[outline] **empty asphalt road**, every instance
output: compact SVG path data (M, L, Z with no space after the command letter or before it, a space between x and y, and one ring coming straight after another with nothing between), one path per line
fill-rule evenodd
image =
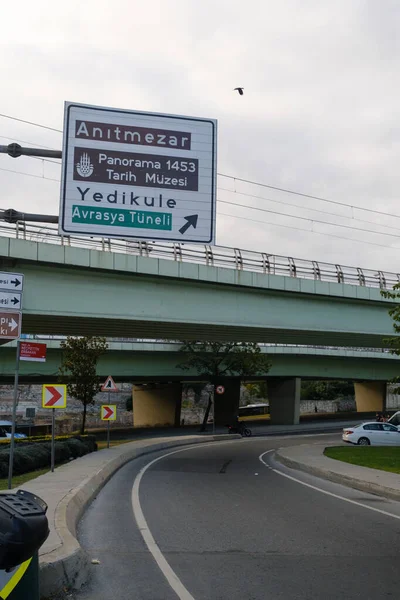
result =
M111 480L94 501L79 526L79 539L91 558L100 560L100 565L94 565L91 583L76 596L76 600L177 600L184 600L367 599L397 598L399 594L400 504L289 470L273 462L273 448L304 443L328 443L335 440L340 444L340 435L240 440L150 454L125 466ZM334 493L337 497L321 493L319 488Z

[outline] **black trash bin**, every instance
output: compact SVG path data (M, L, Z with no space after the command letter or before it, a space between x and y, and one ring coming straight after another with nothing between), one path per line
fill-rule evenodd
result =
M49 535L48 521L46 516L47 506L45 502L29 492L20 490L16 493L8 493L0 494L0 600L39 600L39 576L38 551Z

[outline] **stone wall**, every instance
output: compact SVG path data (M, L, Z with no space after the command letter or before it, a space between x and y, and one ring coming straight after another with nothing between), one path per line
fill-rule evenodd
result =
M26 417L26 408L32 408L36 410L35 424L51 423L51 411L42 408L42 385L19 385L18 390L17 423L22 425L33 421ZM58 433L62 433L77 429L81 421L82 403L68 396L66 409L56 410L56 420ZM134 423L132 413L125 410L126 400L132 393L132 385L126 383L118 384L120 392L110 393L110 404L117 404L117 421L110 422L112 427L130 426ZM88 427L105 427L104 423L100 418L100 405L109 403L109 392L100 392L95 398L95 404L87 407L87 421ZM0 385L0 420L11 420L13 400L14 386L10 385Z

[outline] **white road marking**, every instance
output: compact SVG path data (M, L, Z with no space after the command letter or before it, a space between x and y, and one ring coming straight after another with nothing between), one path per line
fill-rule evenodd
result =
M172 455L200 447L202 448L228 442L223 442L213 442L196 446L191 446L170 452L155 459L142 468L135 479L132 491L132 504L134 516L139 530L149 550L168 583L180 600L195 600L169 564L163 554L153 537L143 513L141 506L139 495L140 484L144 474L150 467L159 461Z
M222 444L239 442L236 440L224 440L224 441L205 443L198 446L190 446L167 453L153 460L140 470L134 482L132 490L132 503L133 513L139 530L147 547L170 586L174 591L180 600L195 600L179 578L166 559L156 542L149 528L141 507L139 492L141 481L146 471L153 465L159 461L172 455L197 448L202 448ZM262 456L269 452L274 452L275 448L259 456L262 463L271 470L274 470L262 460ZM275 439L285 439L293 436L287 435L282 436L276 436ZM259 442L262 440L253 438L254 439L245 441ZM333 434L314 434L314 437ZM295 437L311 437L312 433L307 435Z
M400 520L400 516L368 505L354 500L349 499L334 493L324 490L323 489L308 483L302 481L294 477L276 469L267 464L263 459L265 455L275 451L274 449L266 451L259 456L259 460L269 469L275 473L302 485L324 494L349 503L355 505L359 506L395 519Z

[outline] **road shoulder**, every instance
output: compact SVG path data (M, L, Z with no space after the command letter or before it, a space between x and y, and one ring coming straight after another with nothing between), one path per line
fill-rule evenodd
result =
M276 459L285 466L311 474L343 485L398 501L400 500L400 475L366 467L354 465L326 457L323 453L327 445L322 443L293 446L289 448L279 448L275 453Z
M233 440L242 437L237 435L190 436L144 439L92 453L56 469L54 473L46 473L21 487L42 498L48 505L47 515L50 528L50 535L40 550L39 556L40 564L40 591L43 598L52 597L65 589L78 589L88 580L90 569L89 559L76 538L77 525L86 508L113 475L128 462L146 454L167 448L224 440Z

